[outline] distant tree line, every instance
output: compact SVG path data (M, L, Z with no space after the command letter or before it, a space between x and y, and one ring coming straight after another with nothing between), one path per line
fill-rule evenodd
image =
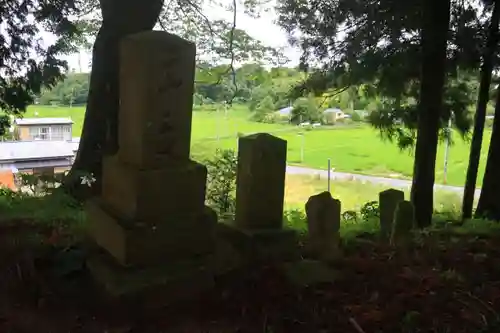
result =
M47 89L42 92L36 101L38 104L47 105L59 105L63 106L80 105L86 104L89 88L89 80L90 76L89 73L69 73L63 81L59 81L52 89Z
M372 119L387 116L387 114L380 111L385 109L386 97L376 91L375 83L364 83L350 86L340 91L328 90L321 94L311 94L301 97L294 95L293 89L309 78L305 73L297 68L283 67L273 67L268 69L260 64L254 63L244 64L233 71L226 65L212 66L206 63L198 63L195 84L194 104L199 106L226 103L235 103L247 105L252 113L252 117L255 121L264 122L274 122L282 119L277 119L276 111L291 106L293 111L288 120L294 123L302 121L321 121L321 111L327 108L338 108L351 115L353 120L361 120L356 110L362 110L371 115ZM43 105L55 105L68 106L85 104L87 99L90 75L86 73L69 73L66 78L58 83L51 89L44 90L40 95L37 102ZM477 79L476 72L468 75L463 75L462 81L471 88L465 91L472 95L467 99L472 100L476 93ZM470 103L467 113L461 114L465 123L470 124L474 108L474 103ZM402 104L413 105L417 102L413 97L406 97L402 99ZM494 107L488 104L487 114L493 115ZM375 119L376 123L380 123L383 119Z

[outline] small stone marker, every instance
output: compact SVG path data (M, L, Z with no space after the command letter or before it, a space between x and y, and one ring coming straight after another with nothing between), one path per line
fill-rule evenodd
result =
M239 228L249 230L271 229L278 230L282 229L285 185L287 142L279 138L266 133L260 133L239 138L238 157L237 179L235 225Z
M307 218L309 242L309 249L313 254L321 259L328 260L332 260L338 257L339 253L340 237L339 232L340 228L341 210L341 202L331 196L330 192L326 191L310 197L305 206Z
M404 246L408 245L411 240L412 235L411 231L413 230L415 223L414 207L411 202L407 201L402 201L398 203L395 213L392 231L390 241L391 245L396 246Z
M380 235L383 240L388 240L390 237L392 229L392 225L394 220L394 214L398 203L404 200L404 192L399 190L393 189L389 189L379 193L379 199L380 221Z

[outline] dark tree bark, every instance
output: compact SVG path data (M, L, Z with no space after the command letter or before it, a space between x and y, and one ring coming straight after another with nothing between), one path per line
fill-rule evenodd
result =
M500 18L500 6L496 0L493 5L493 12L490 20L490 24L488 32L488 38L485 47L482 67L481 65L480 83L476 111L474 121L474 128L470 150L470 154L464 191L462 209L462 220L470 219L472 216L474 196L476 186L484 129L486 114L487 104L489 100L489 92L491 83L493 67L493 62L496 52L497 47Z
M422 66L419 109L413 180L411 194L411 200L415 207L416 220L418 227L425 227L431 224L433 211L433 190L435 178L435 168L438 140L438 133L440 126L440 116L442 109L445 78L446 54L450 15L450 0L423 0L422 58Z
M92 67L87 105L79 149L74 163L65 185L70 191L79 196L88 194L77 194L79 186L79 175L90 173L94 175L96 181L92 188L92 194L99 194L101 187L101 168L103 155L115 153L118 148L118 120L119 98L119 44L121 39L128 35L153 29L159 17L164 0L100 0L101 9L103 21L94 44L92 55Z
M500 221L500 201L499 197L500 189L500 84L497 88L497 94L493 126L484 177L478 204L475 215L479 218L485 218L493 220Z

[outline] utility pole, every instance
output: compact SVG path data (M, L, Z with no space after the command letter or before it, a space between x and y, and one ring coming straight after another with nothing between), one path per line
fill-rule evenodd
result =
M71 92L71 94L69 102L70 103L69 108L72 108L72 106L74 98L74 87L72 87Z
M216 131L216 137L218 143L219 141L219 111L220 107L218 106L217 105L216 112L216 119L215 123Z
M328 187L327 185L328 192L330 192L331 184L331 160L329 157L328 162L328 174L327 172L328 178L327 176L328 182Z
M303 163L304 159L304 133L302 132L298 132L298 136L302 137L301 138L301 142L300 155L300 163Z
M81 52L79 49L78 56L78 61L79 69L79 73L82 73L82 67L81 56Z

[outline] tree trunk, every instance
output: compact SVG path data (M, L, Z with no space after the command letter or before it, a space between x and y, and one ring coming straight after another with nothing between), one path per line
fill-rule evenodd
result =
M483 182L478 204L475 215L479 218L485 218L493 220L500 221L500 201L498 198L500 191L500 84L497 88L497 95L492 133L491 138Z
M484 129L487 105L489 98L489 91L491 83L493 67L493 62L496 51L498 39L498 34L500 19L500 7L497 0L493 5L493 11L488 32L488 38L485 47L482 67L481 65L480 83L476 111L474 121L474 128L470 150L470 155L463 197L462 212L462 220L470 219L472 216L473 204L480 158Z
M65 185L74 194L81 197L91 194L99 194L101 189L101 168L103 154L114 154L118 148L118 121L119 99L119 47L121 39L128 35L148 30L152 30L158 19L163 5L163 0L100 0L101 9L103 20L94 45L92 55L92 67L87 105L78 153ZM82 174L92 174L96 180L92 187L92 193L78 193L78 189L81 188L79 179Z
M418 121L417 128L417 140L415 150L414 170L411 194L411 200L415 207L417 225L422 228L431 224L433 211L433 189L435 177L435 168L438 140L438 133L440 126L440 115L442 110L445 75L447 39L449 26L450 12L450 0L424 0L422 39L422 67Z

